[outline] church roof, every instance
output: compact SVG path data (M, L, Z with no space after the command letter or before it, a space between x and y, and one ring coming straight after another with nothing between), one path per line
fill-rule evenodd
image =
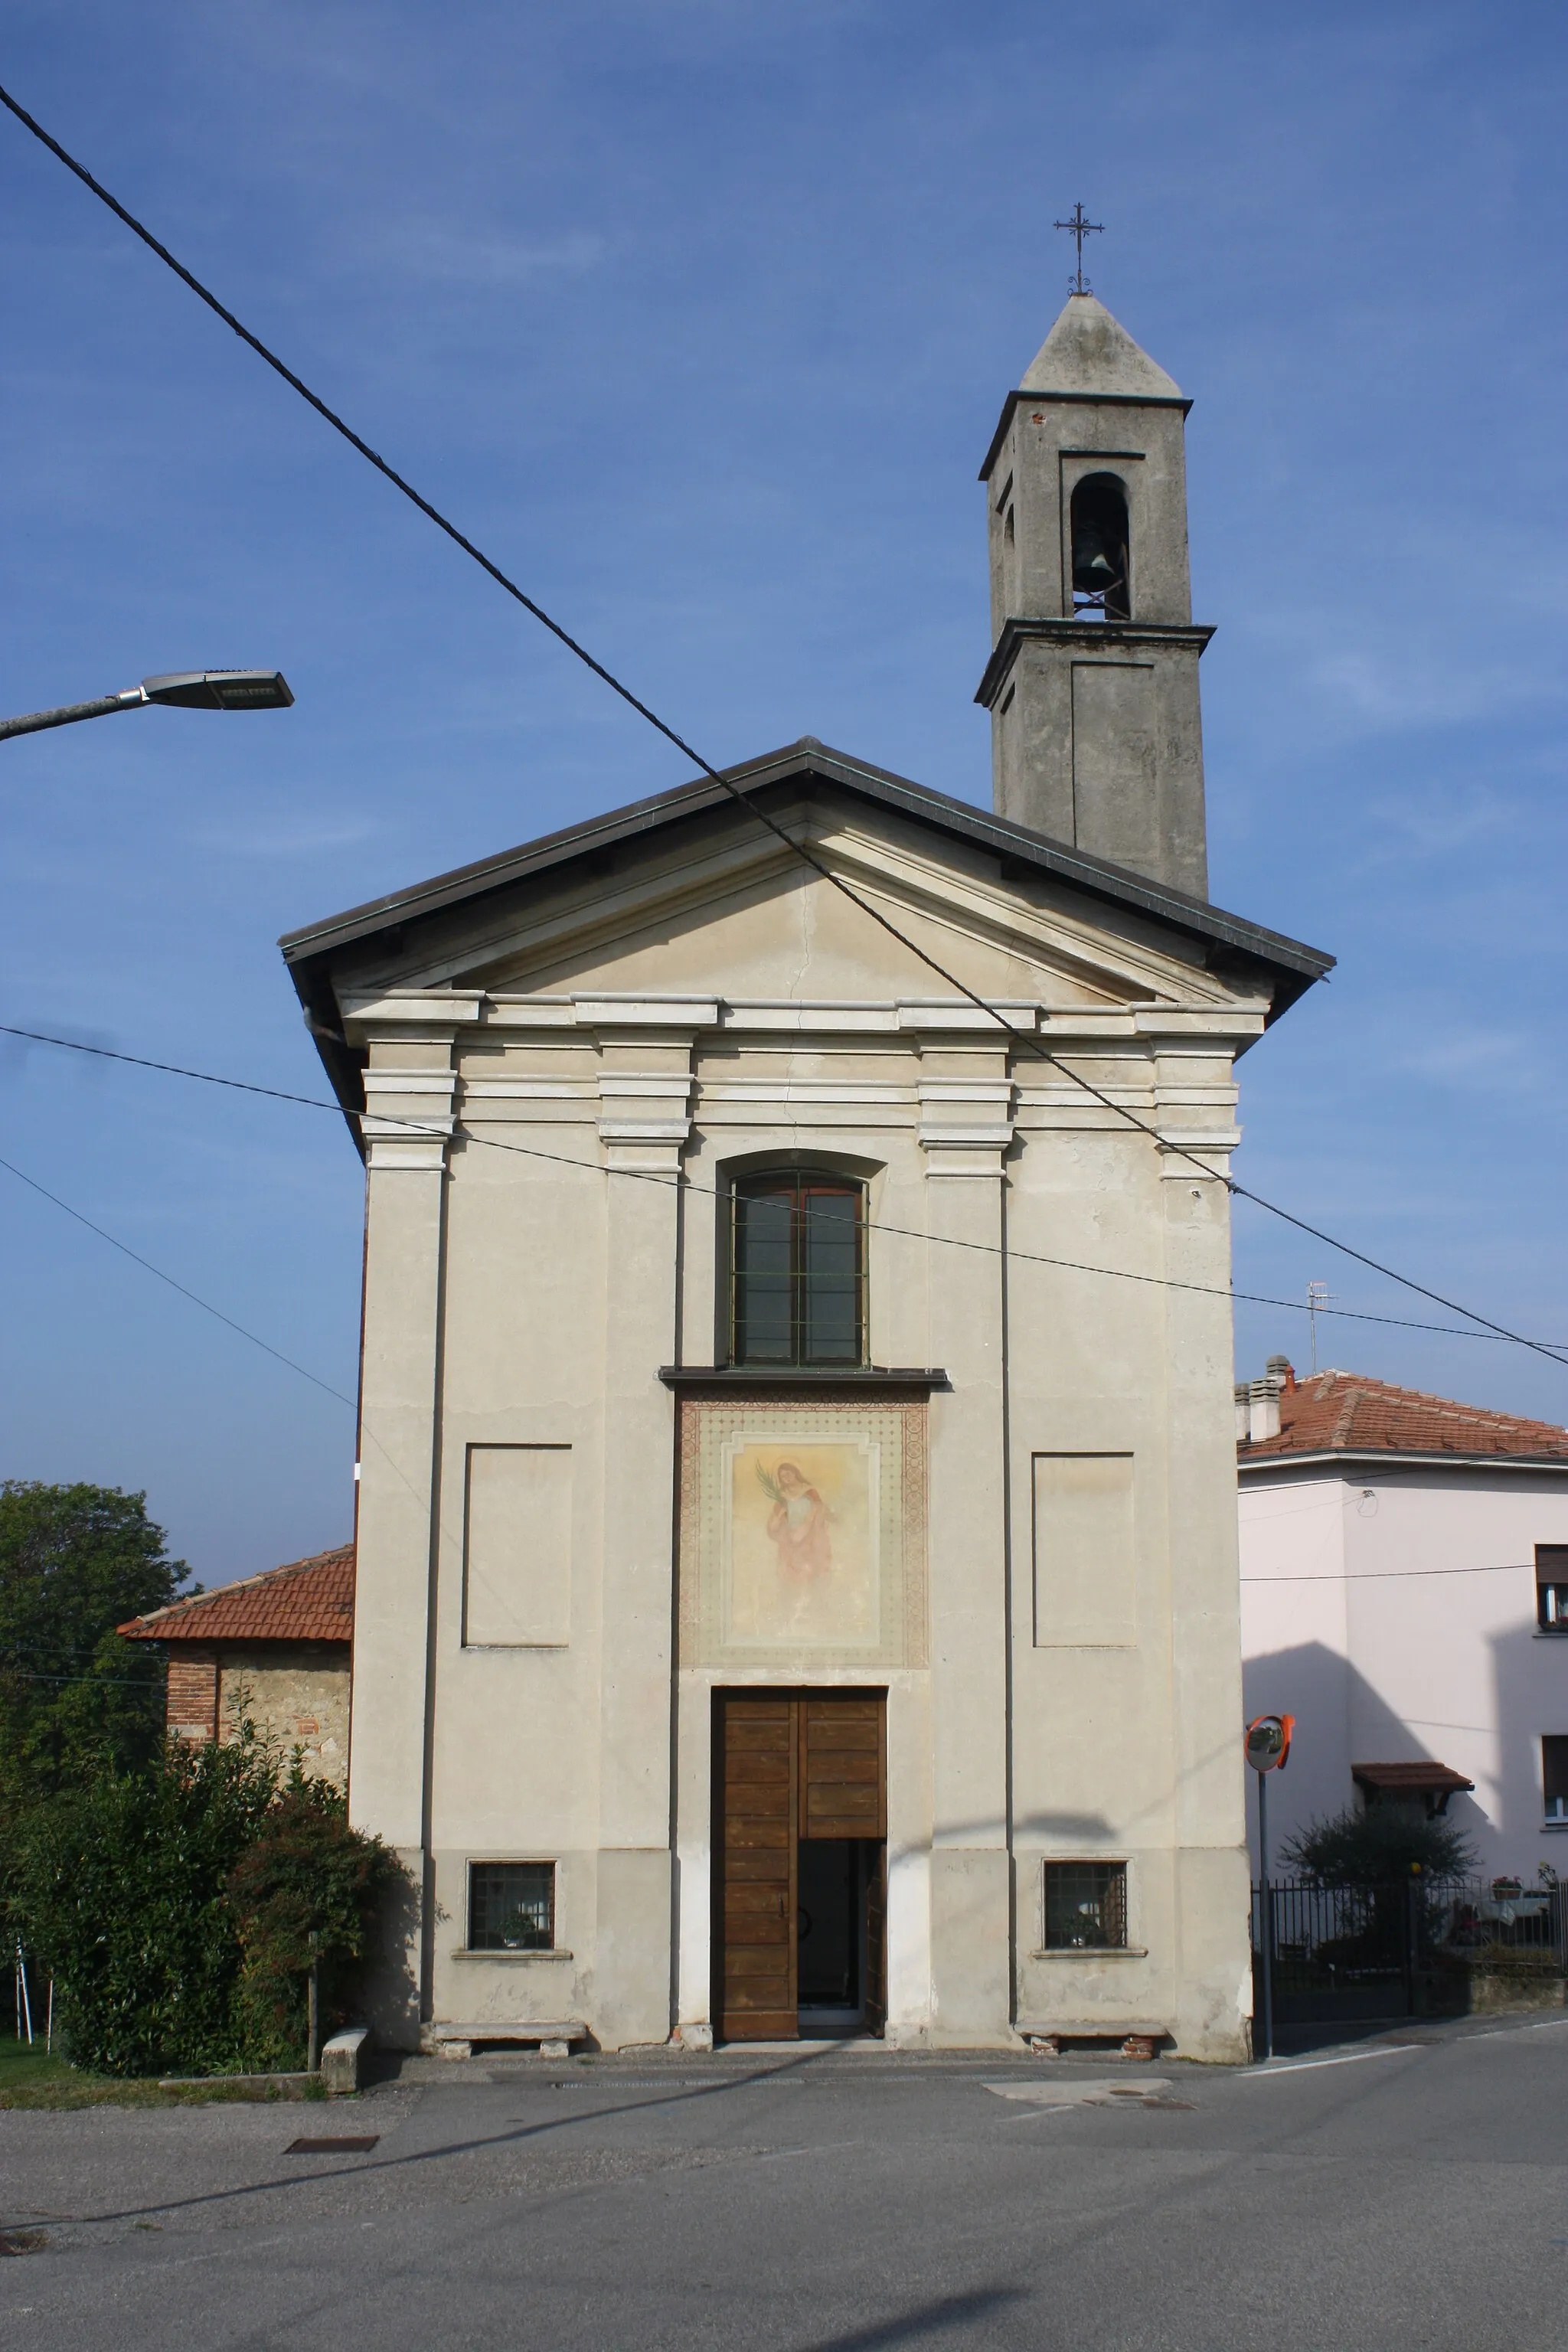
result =
M1331 1369L1300 1381L1288 1372L1279 1398L1280 1428L1278 1435L1237 1444L1238 1466L1244 1470L1252 1463L1306 1454L1340 1454L1358 1456L1383 1453L1568 1461L1568 1429L1392 1385L1367 1376Z
M1095 296L1071 294L1018 388L1025 393L1165 400L1181 400L1180 387L1140 347Z
M1250 973L1271 1000L1272 1021L1333 966L1333 957L1019 824L803 737L798 742L722 772L761 809L786 811L798 802L802 786L826 788L895 813L961 845L978 845L1018 868L1067 884L1088 896L1167 926L1198 942L1205 961ZM732 793L708 776L704 776L288 933L279 943L339 1098L351 1113L362 1106L359 1064L332 1034L341 1021L332 985L333 958L390 933L406 934L426 919L540 879L554 882L573 861L598 858L615 846L735 812Z
M117 1630L126 1638L162 1642L274 1641L349 1642L353 1639L355 1580L355 1549L350 1544L184 1600L122 1624Z

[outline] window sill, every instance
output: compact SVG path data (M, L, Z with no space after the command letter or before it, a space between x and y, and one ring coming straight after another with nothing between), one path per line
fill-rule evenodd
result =
M1028 1958L1037 1960L1058 1960L1093 1961L1149 1957L1148 1948L1124 1946L1116 1947L1061 1947L1039 1948L1030 1952Z
M837 1384L858 1389L899 1388L944 1389L951 1385L946 1370L928 1368L888 1368L826 1364L802 1366L760 1364L725 1367L666 1366L659 1369L658 1379L668 1387L727 1389L739 1385L820 1387Z
M1568 1819L1552 1819L1544 1821L1541 1826L1543 1833L1568 1832Z
M474 1948L456 1948L448 1954L453 1959L504 1963L572 1961L575 1956L571 1950L560 1948L518 1949Z
M1568 1624L1556 1627L1537 1627L1533 1633L1533 1638L1545 1640L1549 1642L1568 1642Z

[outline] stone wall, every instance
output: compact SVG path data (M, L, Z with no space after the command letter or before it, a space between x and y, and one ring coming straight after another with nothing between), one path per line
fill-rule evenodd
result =
M299 1748L304 1772L347 1790L352 1645L346 1643L287 1642L171 1645L166 1719L171 1735L187 1738L234 1738L242 1711L289 1756Z

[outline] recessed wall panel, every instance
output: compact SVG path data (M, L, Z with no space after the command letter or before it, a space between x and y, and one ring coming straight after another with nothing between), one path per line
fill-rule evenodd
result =
M570 1636L573 1455L570 1446L474 1444L468 1451L465 1539L464 1639L467 1646L564 1646Z
M1037 1454L1033 1456L1034 1636L1036 1647L1131 1646L1137 1639L1134 1554L1133 1456L1130 1454Z

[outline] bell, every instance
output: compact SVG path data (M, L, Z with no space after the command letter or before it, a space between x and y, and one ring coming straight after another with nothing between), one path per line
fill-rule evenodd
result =
M1089 593L1100 593L1112 584L1121 575L1111 560L1100 530L1091 525L1079 530L1075 543L1073 570L1074 586Z

